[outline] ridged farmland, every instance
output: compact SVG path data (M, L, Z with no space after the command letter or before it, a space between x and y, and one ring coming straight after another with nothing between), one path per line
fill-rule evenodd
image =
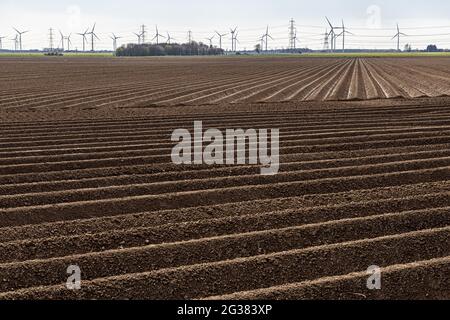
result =
M450 58L236 58L169 58L159 59L47 58L0 59L0 299L450 299L450 97ZM218 166L198 165L176 165L171 162L172 132L179 128L193 129L194 121L202 121L204 128L280 129L280 173L262 177L259 165ZM67 290L67 266L78 265L82 272L82 290ZM382 290L367 290L368 266L382 267Z

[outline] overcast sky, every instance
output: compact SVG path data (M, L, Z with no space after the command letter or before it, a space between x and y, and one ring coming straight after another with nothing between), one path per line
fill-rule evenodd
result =
M192 30L194 40L206 42L205 38L213 35L214 29L226 33L230 27L238 26L240 43L239 49L252 49L268 24L274 40L268 47L288 47L288 26L290 17L295 19L300 43L299 47L322 48L326 26L325 16L329 17L335 25L340 25L343 18L346 25L355 35L347 38L347 48L396 48L396 42L391 40L397 21L403 32L410 36L402 39L402 44L411 43L413 48L425 46L429 43L435 43L442 47L450 48L450 0L380 0L376 1L356 0L243 0L188 0L130 0L124 1L108 0L57 0L0 0L0 36L9 36L3 42L3 48L12 48L14 32L11 26L31 32L23 36L24 49L48 47L48 29L51 27L66 34L74 33L72 37L73 47L81 48L81 37L75 34L83 31L97 21L98 49L108 49L112 48L112 40L108 38L112 32L124 37L118 43L132 42L138 40L132 33L138 31L138 26L144 23L147 27L151 39L157 23L162 34L169 32L179 42L186 41L188 30ZM224 39L224 48L230 47L232 40ZM214 44L218 44L216 37Z

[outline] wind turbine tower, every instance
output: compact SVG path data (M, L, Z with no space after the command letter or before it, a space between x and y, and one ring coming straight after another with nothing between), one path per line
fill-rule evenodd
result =
M172 44L171 43L172 40L176 40L176 39L170 36L169 32L167 32L167 39L166 43L168 44Z
M141 36L143 36L139 33L133 33L137 36L138 40L138 44L141 44Z
M17 33L18 37L18 41L20 50L21 52L23 48L22 43L22 35L29 32L30 31L25 31L21 32L19 31L15 28L13 28Z
M15 38L10 39L14 41L14 51L17 51L18 49L18 44L19 40L18 39L18 35L16 34Z
M71 35L73 34L69 34L69 36L65 38L67 41L67 51L70 51L70 47L72 43L71 40Z
M263 36L264 39L265 37L264 43L265 41L265 50L267 53L268 49L268 38L272 39L273 40L274 40L272 36L269 33L269 27L267 26L266 32Z
M222 38L228 34L221 34L217 31L215 31L216 33L219 37L219 48L222 49Z
M234 36L234 50L237 51L237 43L241 44L240 43L240 41L238 39L238 32L236 32Z
M95 35L95 31L96 23L95 23L92 29L88 34L91 35L91 51L94 52L95 50L95 46L94 48L95 42L95 37L98 40L100 40L96 34Z
M354 34L346 30L343 19L342 21L342 30L343 30L337 37L341 36L343 37L342 42L342 51L344 54L345 50L345 35L348 34L352 35Z
M83 52L87 51L85 49L85 48L87 41L88 43L86 36L88 34L89 28L83 33L76 33L81 36L82 36L83 40Z
M232 48L231 51L234 52L235 50L235 35L237 28L236 26L234 30L232 29L230 29L231 35L232 44Z
M64 41L65 39L64 34L60 31L59 30L60 36L60 49L61 47L62 51L65 51Z
M405 34L400 32L399 26L397 22L397 33L392 39L392 40L396 38L397 38L397 51L400 51L400 37L401 35L406 36L408 35Z
M336 47L336 41L337 35L335 31L335 29L339 29L338 27L334 27L331 23L329 19L326 16L326 19L331 29L330 33L328 35L331 39L331 52L335 52L334 51Z
M111 37L110 37L113 41L113 51L115 52L117 49L117 40L121 38L121 37L116 36L113 32Z
M213 36L209 38L204 38L209 41L210 47L213 47L213 42L212 42L215 36L214 34Z
M260 50L262 51L264 48L264 35L259 39L258 39L260 42Z
M154 38L153 37L152 42L155 38L157 42L156 43L158 46L159 44L159 38L162 37L160 38L165 38L164 36L160 34L157 25L156 28L156 34Z

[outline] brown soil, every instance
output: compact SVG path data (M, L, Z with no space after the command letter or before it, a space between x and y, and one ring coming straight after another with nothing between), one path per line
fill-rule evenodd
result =
M361 59L261 58L74 59L20 59L2 58L0 68L0 299L403 299L450 299L450 114L450 58ZM205 128L280 128L281 137L281 167L278 176L260 176L260 166L176 166L170 160L172 130L179 128L192 130L194 121L202 120ZM373 264L382 267L382 291L367 290L365 270ZM67 266L77 264L82 270L82 291L66 290Z

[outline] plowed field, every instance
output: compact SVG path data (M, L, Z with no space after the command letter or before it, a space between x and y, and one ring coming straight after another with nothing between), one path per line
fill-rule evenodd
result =
M285 58L43 59L4 59L0 63L0 299L414 299L450 299L450 97L450 58L377 58L368 59ZM280 128L280 173L262 177L259 165L220 166L172 164L170 154L174 144L169 137L178 127L193 130L194 121L203 121L204 128ZM368 290L366 269L374 264L382 268L382 290ZM67 290L67 266L78 265L82 272L82 290Z

